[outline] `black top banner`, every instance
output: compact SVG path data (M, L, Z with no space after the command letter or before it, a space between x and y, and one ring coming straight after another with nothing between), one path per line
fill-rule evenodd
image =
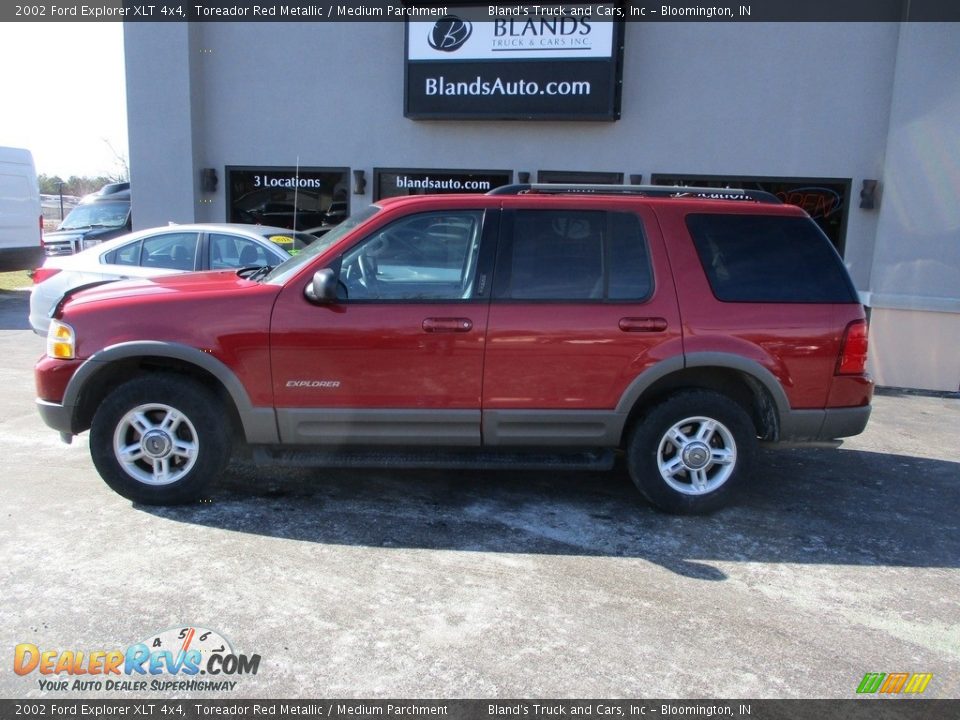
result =
M451 14L475 22L506 17L521 18L535 14L548 5L495 2L478 7L475 0L439 2L406 2L402 0L366 0L362 2L312 2L308 0L165 0L92 0L85 2L59 0L55 2L5 3L0 8L0 22L83 22L87 21L148 22L330 22L437 20ZM619 4L617 15L597 20L636 22L960 22L960 3L955 0L745 0L741 2L645 2L630 0ZM464 4L472 6L465 16Z

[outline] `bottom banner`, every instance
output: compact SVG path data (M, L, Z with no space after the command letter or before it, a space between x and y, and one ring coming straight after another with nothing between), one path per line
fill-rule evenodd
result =
M496 718L554 719L561 718L632 719L705 717L800 720L900 720L935 720L960 716L960 700L879 699L823 700L501 700L328 700L239 700L235 701L183 700L130 701L126 700L0 700L0 719L29 718L35 720L85 718L135 718L139 720L161 720L207 718L305 719L388 718L453 718L465 720Z

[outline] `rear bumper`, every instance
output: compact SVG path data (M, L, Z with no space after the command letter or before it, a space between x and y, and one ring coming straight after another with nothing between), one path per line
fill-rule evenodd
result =
M819 439L826 440L852 436L862 433L866 426L872 410L871 404L862 407L844 408L829 408L824 411L824 420L820 430Z
M829 408L821 410L792 410L782 417L778 440L784 442L827 441L859 434L865 429L873 406L869 405L855 407Z

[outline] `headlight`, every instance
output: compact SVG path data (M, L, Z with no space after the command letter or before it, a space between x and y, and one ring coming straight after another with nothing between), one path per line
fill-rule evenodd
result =
M103 241L99 239L83 239L81 242L82 249L87 249L93 247L102 243Z
M46 354L51 358L60 359L74 359L75 355L75 334L72 327L64 323L57 320L52 320L48 329Z

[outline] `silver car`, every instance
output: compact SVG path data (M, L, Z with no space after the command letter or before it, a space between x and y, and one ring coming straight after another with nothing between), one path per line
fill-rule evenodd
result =
M275 266L290 257L288 250L297 250L315 240L315 236L280 228L255 225L231 224L184 224L142 230L113 239L73 255L49 258L34 273L34 285L31 295L29 321L35 332L46 336L51 312L66 292L84 285L106 281L159 276L192 271L228 269L246 267Z

